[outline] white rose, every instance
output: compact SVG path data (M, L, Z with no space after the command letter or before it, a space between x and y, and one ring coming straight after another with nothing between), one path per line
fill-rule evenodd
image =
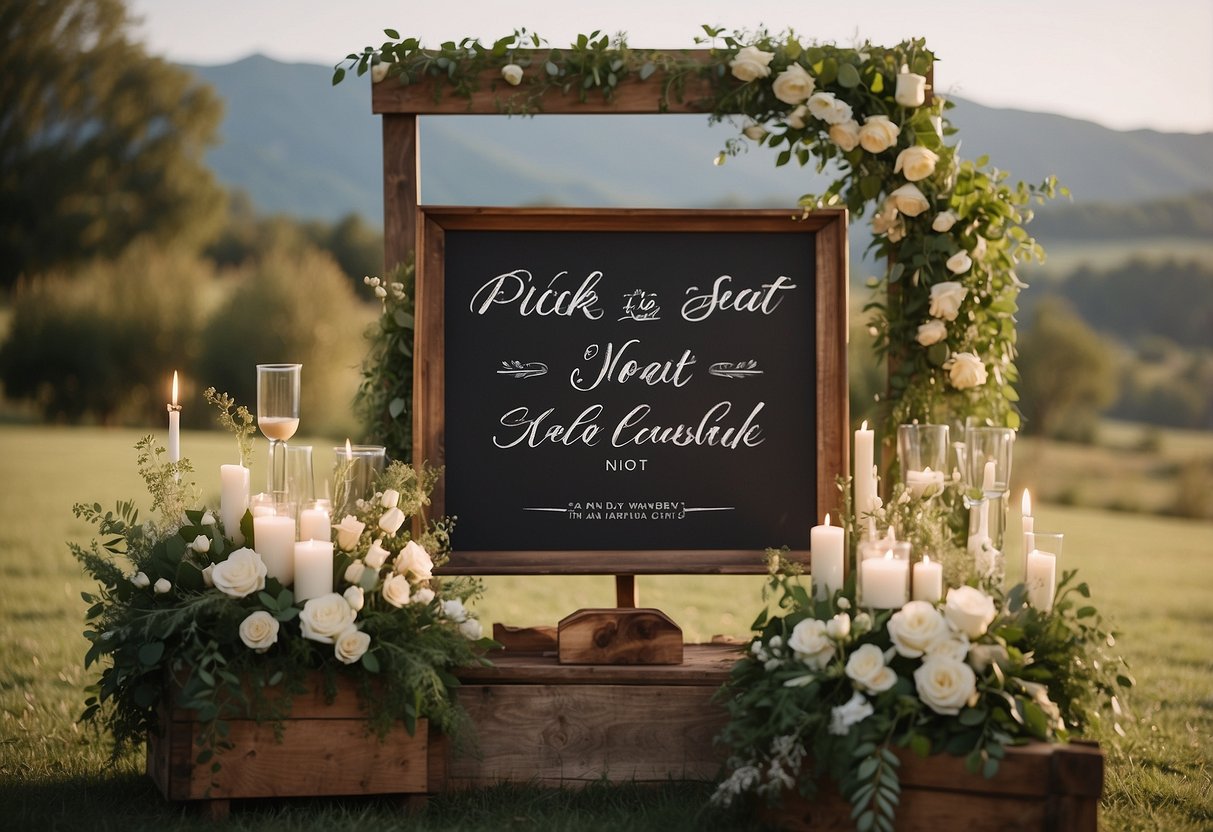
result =
M870 614L864 611L860 611L854 617L852 624L853 631L857 636L866 633L871 629L873 622Z
M848 733L851 726L865 719L874 713L873 707L861 693L855 692L847 703L841 706L837 706L831 709L831 723L829 729L830 733L837 736L844 736Z
M344 664L352 664L358 661L367 651L370 645L371 638L368 634L359 630L355 627L351 626L342 631L334 640L334 653L336 658Z
M906 179L911 182L920 181L930 176L935 170L939 158L938 154L927 148L917 145L906 149L900 152L895 162L894 173L903 172Z
M850 152L859 144L860 126L854 119L831 125L828 132L830 140L845 152Z
M806 126L805 117L808 111L807 106L802 104L793 109L785 118L785 123L790 127L797 129L804 129Z
M890 242L898 242L906 236L907 230L903 219L899 216L897 216L886 232L886 236Z
M917 186L912 184L905 184L890 193L888 200L901 214L910 217L918 216L929 208L929 203Z
M140 589L149 587L151 583L150 579L144 572L140 571L130 578L132 585Z
M764 51L754 46L745 46L728 63L735 78L744 82L748 82L769 76L771 71L769 65L774 57L774 53Z
M891 639L898 654L910 658L919 658L936 642L948 638L950 634L947 622L931 603L924 601L910 601L889 619L887 627Z
M388 63L381 61L373 64L370 69L370 74L372 83L378 83L384 80L387 76L389 67Z
M467 614L461 599L456 598L447 600L442 602L442 611L444 616L457 623L461 623L467 619Z
M999 644L991 645L973 645L970 649L968 655L969 664L974 668L977 673L984 673L991 665L996 664L1002 665L1009 661L1009 655L1005 647Z
M967 637L961 633L954 633L949 637L933 643L926 651L926 656L941 656L957 661L965 661L971 648Z
M799 64L794 64L779 74L772 85L772 91L776 98L789 105L797 105L809 98L815 87L815 81L805 69Z
M306 638L322 643L332 644L337 636L355 622L356 614L344 597L336 593L332 593L307 600L299 617L302 635Z
M828 637L825 622L807 617L796 625L787 643L797 658L813 669L823 669L834 654L835 646Z
M371 545L365 557L365 562L368 567L376 570L382 567L391 553L382 546L382 538L375 540Z
M966 663L942 656L929 656L914 673L915 685L919 698L934 711L942 715L955 715L976 691L976 677L973 670Z
M213 574L214 564L211 564L201 570L202 578L205 586L209 588L214 586Z
M851 107L845 102L838 99L833 93L825 92L813 93L807 101L808 110L814 117L833 125L841 124L850 120L853 113Z
M474 641L480 639L483 634L482 624L476 619L469 618L459 624L459 631L466 639Z
M345 581L351 584L356 584L360 582L367 569L363 561L359 559L354 559L347 567L344 573L344 577Z
M501 73L504 80L509 84L513 86L519 85L523 79L524 71L518 64L508 64L502 68Z
M395 568L398 573L411 573L415 581L427 580L432 577L432 571L434 567L432 559L423 547L415 541L410 540L400 552L396 561Z
M216 519L210 510L207 510L202 517L200 523L202 525L216 525Z
M404 575L397 574L386 577L382 589L382 595L385 601L395 607L402 607L409 602L410 590L409 582Z
M988 378L988 373L984 364L978 356L970 352L960 352L953 355L945 365L949 372L949 380L956 389L967 389L984 385Z
M395 534L403 524L405 520L405 515L399 507L390 509L383 514L378 523L379 528L391 535Z
M826 624L826 628L827 636L836 641L842 641L849 635L851 628L851 619L845 612L834 615Z
M363 587L359 586L350 586L343 592L343 597L349 605L355 612L359 611L363 608L365 600Z
M381 494L380 503L382 507L388 509L397 507L400 499L400 493L395 489L388 489Z
M353 551L365 527L365 523L359 520L353 515L345 515L340 524L336 526L338 547L343 551Z
M435 595L434 591L427 587L423 587L416 590L410 598L410 603L427 605L434 599Z
M260 653L264 653L277 641L280 627L279 621L266 611L258 610L247 616L241 623L239 627L239 635L242 641L248 648Z
M872 225L873 234L885 234L892 228L898 217L896 209L890 202L886 201L881 208L873 218Z
M908 72L902 72L897 77L895 93L895 99L898 104L907 107L917 107L922 105L925 101L926 80L924 76Z
M946 326L942 320L936 319L932 319L918 327L916 339L919 344L925 347L938 343L945 339L947 334Z
M760 124L753 124L746 126L743 130L743 134L749 139L756 142L760 142L766 138L769 134L767 130Z
M242 598L265 588L267 568L260 555L253 550L246 547L234 551L222 562L214 565L211 575L214 586L224 593L233 597Z
M944 608L944 614L949 622L956 630L965 634L972 639L978 638L984 634L996 616L996 610L993 598L978 589L968 586L961 586L948 590Z
M960 305L967 295L968 289L958 282L952 281L944 281L931 286L929 312L932 316L950 321L956 320L959 312Z
M846 675L862 690L877 693L887 690L896 683L896 673L886 665L883 652L877 645L867 644L858 648L848 659L845 669Z
M951 211L945 211L936 215L932 223L932 229L937 232L944 233L950 230L958 220L957 214Z
M858 129L858 140L863 149L873 154L880 153L896 145L900 131L899 127L890 121L887 116L879 115L874 115L866 118L863 126Z
M154 584L153 589L155 594L166 594L171 591L172 585L170 581L164 578L160 578Z
M189 548L195 552L200 553L205 553L209 551L211 543L211 541L209 537L205 535L199 535L189 544Z
M948 269L954 274L962 274L970 269L972 265L972 260L966 251L962 250L957 252L948 259L945 264Z

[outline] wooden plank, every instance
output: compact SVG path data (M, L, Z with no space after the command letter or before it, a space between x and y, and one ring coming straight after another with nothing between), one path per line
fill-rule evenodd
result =
M548 550L537 552L515 551L482 551L460 550L454 560L435 571L440 575L614 575L622 572L633 575L678 574L765 574L768 570L764 550L662 550L658 552L623 550L564 551ZM809 550L795 550L788 553L788 558L804 564L809 564ZM838 493L834 487L831 494Z
M504 82L498 69L482 71L471 99L454 95L446 83L437 88L429 78L405 86L392 77L371 87L372 112L383 114L436 114L457 115L539 111L550 114L655 114L664 112L701 113L708 111L713 97L712 84L696 69L685 75L685 85L681 97L670 91L664 104L662 97L672 79L660 71L642 83L635 74L621 80L609 102L598 92L587 92L585 102L574 92L567 95L557 90L528 105L526 86L513 87ZM687 65L706 67L711 57L707 50L659 50ZM518 51L519 55L536 57L535 63L525 71L529 74L541 72L547 51Z
M711 780L717 776L725 750L712 744L727 718L723 708L711 701L716 688L655 685L637 687L602 685L466 685L459 690L459 699L476 726L477 752L453 755L448 768L448 786L452 788L482 787L505 781L534 783L545 786L575 786L607 779L612 782L666 782L670 779Z
M389 114L383 117L384 221L384 267L390 270L413 255L417 240L417 209L420 191L419 135L416 115Z
M552 626L515 627L494 622L493 629L493 639L503 645L504 650L510 652L536 653L541 654L545 652L555 653L557 649L557 628Z
M726 682L733 666L741 655L741 647L729 645L685 645L682 664L646 666L626 665L560 665L555 657L530 654L493 654L493 667L470 667L459 670L457 674L464 685L485 684L512 685L622 685L697 686L715 689Z
M366 714L361 705L355 680L345 676L337 676L334 680L335 697L329 702L324 691L322 677L318 674L313 674L307 679L305 692L293 695L291 702L291 718L364 719ZM193 721L194 711L182 707L175 702L170 715L173 721L183 722ZM266 692L267 697L272 698L283 693L282 689L272 689Z
M567 616L558 624L558 661L563 664L629 665L680 665L683 657L682 630L666 615L657 609L615 609L581 609Z
M847 243L847 216L844 212L833 221L823 224L817 232L819 239L817 247L816 322L817 371L816 384L817 418L817 515L819 519L832 512L837 516L839 512L836 476L850 472L849 453L849 387L847 362L849 299L849 247ZM844 558L844 569L849 568Z

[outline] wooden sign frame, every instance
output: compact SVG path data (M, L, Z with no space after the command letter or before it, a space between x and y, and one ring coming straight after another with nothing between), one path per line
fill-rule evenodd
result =
M847 470L848 423L846 345L847 323L847 239L845 210L816 211L803 218L786 210L745 211L590 209L501 209L466 207L426 207L420 212L417 263L414 396L414 459L443 465L446 393L445 286L446 235L448 231L581 231L660 232L798 234L814 240L814 296L815 378L803 381L814 386L816 468L814 517L836 509L836 477ZM443 571L449 574L751 574L766 571L764 550L704 549L529 551L525 550L461 551L457 545ZM447 514L445 480L440 481L433 495L432 513ZM793 557L807 561L808 549L791 552ZM778 545L779 541L760 541L757 545Z

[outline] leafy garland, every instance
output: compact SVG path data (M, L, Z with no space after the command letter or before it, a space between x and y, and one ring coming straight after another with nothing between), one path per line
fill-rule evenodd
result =
M964 160L947 140L956 132L944 114L953 105L937 94L927 99L927 78L935 57L919 39L886 48L866 43L852 48L802 42L793 32L733 32L704 26L708 63L683 53L632 49L621 36L581 35L566 49L551 48L538 36L521 29L488 45L470 37L431 49L388 28L385 43L350 54L334 68L333 83L340 83L350 71L404 84L429 82L437 99L446 93L470 99L489 75L500 111L510 113L537 113L545 96L555 94L612 98L622 83L660 81L662 103L682 99L691 79L707 80L712 98L696 103L715 120L743 118L742 136L729 141L717 160L718 164L750 143L777 150L776 165L796 163L836 172L837 178L820 194L804 194L798 202L806 210L843 204L856 216L873 214L871 250L888 264L867 307L876 348L890 366L886 424L963 421L970 416L983 423L1018 427L1014 320L1021 283L1013 270L1020 261L1043 258L1043 250L1026 232L1031 203L1064 192L1051 177L1039 186L1009 183L1006 173L990 166L987 159Z

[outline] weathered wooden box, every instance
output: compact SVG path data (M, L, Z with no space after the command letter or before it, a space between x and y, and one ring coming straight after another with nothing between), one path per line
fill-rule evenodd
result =
M895 827L898 832L938 832L942 829L962 829L966 832L1097 832L1098 806L1103 786L1104 758L1098 746L1078 743L1059 745L1036 743L1009 749L996 777L989 779L967 772L962 759L940 754L923 759L909 752L900 752L902 792ZM823 788L814 800L808 801L796 794L786 794L780 807L763 807L764 819L774 827L792 832L850 832L855 829L850 805L834 788Z
M427 722L420 719L413 737L399 725L383 740L368 730L365 712L360 709L356 688L350 680L340 679L336 699L326 703L318 676L310 693L296 696L279 742L272 724L246 719L231 720L229 738L234 747L216 756L222 767L213 773L210 764L196 765L198 726L194 712L165 701L161 708L161 730L147 739L147 771L166 799L174 801L203 801L214 816L225 815L232 799L311 796L398 795L411 802L442 789L445 746L440 736L432 735Z

